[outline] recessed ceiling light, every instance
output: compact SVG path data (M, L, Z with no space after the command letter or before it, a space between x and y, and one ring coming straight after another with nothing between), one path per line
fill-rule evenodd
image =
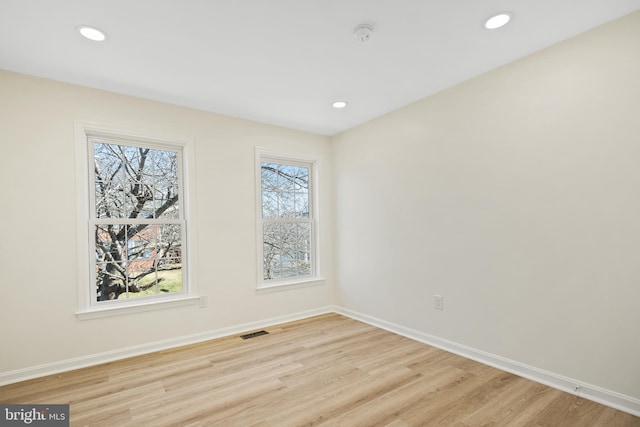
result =
M487 29L497 29L505 25L509 22L511 18L511 14L506 12L494 15L486 20L484 26Z
M346 107L348 103L345 101L336 101L332 103L332 107L336 109L341 109Z
M77 27L77 29L81 35L90 40L95 41L104 41L106 38L106 33L94 27L83 25Z

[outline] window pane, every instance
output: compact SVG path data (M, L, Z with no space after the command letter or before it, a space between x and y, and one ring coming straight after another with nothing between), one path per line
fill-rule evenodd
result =
M309 223L267 223L263 225L263 235L264 239L263 250L263 275L265 280L311 275L311 228Z
M295 202L294 193L288 191L279 193L278 201L279 203L278 218L291 218L295 217Z
M181 258L182 254L182 241L181 226L176 224L171 224L167 225L163 225L159 226L157 245L157 258Z
M117 299L121 294L126 293L126 261L120 261L122 262L106 263L96 263L96 276L97 298L98 301L103 301Z
M280 240L280 232L281 224L268 223L263 225L263 275L265 280L279 278L280 276L281 264L281 248L282 244Z
M125 196L124 185L121 181L96 181L95 186L95 208L96 218L123 218L125 215L125 211L124 207L125 203L124 196Z
M182 264L180 259L159 259L154 262L155 269L151 272L130 283L128 298L134 298L144 296L182 292L183 286Z
M267 191L272 192L277 191L277 184L278 176L277 169L278 165L273 163L261 162L261 180L263 191Z
M128 146L118 146L121 152L124 164L125 174L125 179L128 181L140 181L142 176L144 165L146 163L149 150L150 149Z
M125 172L122 159L121 151L117 145L101 143L94 143L94 159L95 193L95 215L99 218L121 218L126 215L125 208Z
M299 241L298 224L294 223L283 223L281 228L282 248L282 277L293 277L298 275Z
M180 217L179 208L179 191L177 185L170 185L166 186L155 186L155 211L154 213L156 218L170 218L177 219Z
M125 234L126 230L124 225L119 225L100 225L95 228L95 253L97 262L117 262L126 261L126 255L125 244L126 238Z
M124 299L156 294L156 272L151 261L151 268L146 268L139 262L130 263L127 268L127 287L126 292L120 295L118 299Z
M128 218L178 218L179 197L178 180L178 157L176 152L128 146L120 146L126 182L124 189L124 215Z
M125 181L121 153L117 145L102 143L94 143L94 153L95 163L94 161L96 181Z
M277 175L277 165L272 163L261 162L261 178L262 200L262 218L276 218L278 215L279 198L277 184L278 180Z
M179 207L179 192L178 183L179 185L178 175L179 171L178 166L178 154L174 152L159 150L153 150L154 180L153 178L156 210L156 218L180 218Z
M96 186L96 218L179 218L178 152L101 143L94 143L94 170Z
M100 225L95 228L96 276L97 300L101 301L115 299L127 291L128 276L127 267L128 262L127 257L128 249L126 243L126 238L127 226L114 224Z
M183 285L183 279L182 260L178 256L173 258L166 258L158 260L158 293L162 293L181 292Z
M311 225L307 223L302 224L297 224L297 247L296 258L298 274L302 276L312 274L311 263Z
M127 258L130 265L137 271L152 270L154 267L150 259L155 257L157 242L158 226L150 224L138 224L128 227L127 254Z
M302 218L309 217L309 197L308 193L309 177L309 167L263 162L262 161L261 166L262 210L262 218Z
M134 298L142 296L153 295L158 294L158 281L159 279L157 269L152 269L145 272L140 272L132 271L130 272L132 280L129 283L128 293L121 295L120 299L127 298Z
M115 224L97 226L95 231L96 251L96 281L98 301L146 296L160 293L181 292L183 288L182 267L182 227L177 224L148 224L119 225Z
M125 213L127 218L153 218L154 207L153 198L153 187L148 184L140 182L128 182L126 185L125 200Z
M295 184L294 188L296 192L301 193L308 193L309 175L309 167L296 167L295 172Z
M308 193L295 193L295 207L294 211L295 213L294 217L299 218L309 218L309 197Z
M262 218L278 218L278 193L269 191L269 192L263 191L262 196Z
M174 186L178 184L179 164L178 152L159 150L152 150L153 182L160 187L166 187L174 185Z
M283 192L293 191L293 172L294 168L290 166L286 165L279 164L277 168L278 170L278 191Z

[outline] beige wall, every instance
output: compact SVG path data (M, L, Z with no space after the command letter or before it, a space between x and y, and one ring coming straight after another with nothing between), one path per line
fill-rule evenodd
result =
M334 137L334 172L336 212L336 274L340 306L638 399L640 393L640 12L626 17L420 101ZM444 311L433 310L433 294L444 296Z
M325 307L333 302L331 242L331 175L330 142L328 138L51 81L0 71L0 169L1 195L0 222L2 229L0 243L0 373L187 336ZM77 305L76 286L77 238L74 124L76 120L96 122L123 128L141 128L191 137L195 140L197 237L198 286L200 293L208 296L208 308L185 307L106 318L80 321L75 316ZM324 285L260 294L256 293L256 263L254 149L255 145L274 150L306 154L320 159L320 213L324 219L321 237L324 273L329 278Z
M636 13L336 136L332 139L207 113L0 71L0 165L2 238L0 242L0 373L89 356L321 308L335 303L349 309L635 398L640 400L640 309L640 136L640 13ZM84 321L76 320L76 201L74 123L77 119L121 127L141 127L189 136L196 140L197 274L201 293L209 296L208 308L186 307ZM321 182L322 249L326 285L262 294L255 293L254 146L311 154L322 161ZM433 310L433 294L444 295L444 311Z

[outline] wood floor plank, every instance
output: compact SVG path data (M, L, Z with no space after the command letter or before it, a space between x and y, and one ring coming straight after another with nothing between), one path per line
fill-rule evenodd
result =
M516 382L512 386L504 388L501 393L495 395L493 399L488 400L486 404L480 407L475 411L468 411L461 419L461 423L466 426L471 426L478 425L490 417L494 425L521 425L525 423L538 413L541 407L548 405L551 399L545 401L545 397L556 398L548 392L553 390L543 385L517 377Z
M432 347L337 314L328 314L266 328L269 334L245 340L232 336L0 387L0 403L70 403L71 426L147 427L179 426L184 427L297 427L301 426L396 427L443 425L458 427L492 426L615 427L640 427L640 418L531 381Z

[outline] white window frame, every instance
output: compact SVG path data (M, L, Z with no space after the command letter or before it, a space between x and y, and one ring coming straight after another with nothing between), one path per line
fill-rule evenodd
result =
M195 209L191 209L191 196L194 192L194 145L192 140L183 136L152 133L147 130L129 130L101 124L77 121L75 125L77 189L78 241L78 281L77 285L78 301L76 315L81 320L188 305L197 305L199 298L196 287L194 257L191 255L195 246ZM179 167L182 193L180 209L183 217L175 222L182 224L183 270L183 292L110 301L96 301L95 274L92 261L95 257L94 227L97 223L95 216L95 188L90 168L93 163L93 154L92 141L95 138L111 143L177 151L181 160ZM127 223L132 221L124 219L118 222Z
M320 284L325 280L321 273L321 266L319 253L320 243L320 233L318 191L319 160L303 155L269 150L261 147L255 147L256 200L256 210L257 282L257 290L260 292ZM264 280L263 251L264 239L263 228L265 223L262 213L262 162L269 162L309 167L309 194L311 234L310 256L311 260L311 275L299 276L281 279Z

